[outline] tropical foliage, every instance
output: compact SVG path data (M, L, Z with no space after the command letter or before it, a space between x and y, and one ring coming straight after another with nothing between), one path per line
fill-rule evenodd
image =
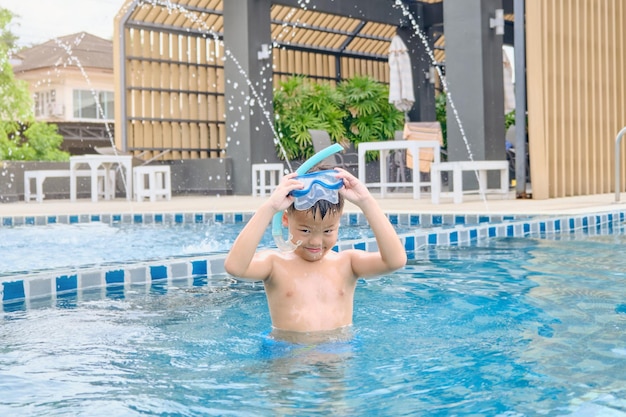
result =
M294 76L281 83L278 89L274 91L275 130L288 159L307 159L315 153L308 129L326 130L334 142L347 146L351 143L357 145L362 142L393 139L395 130L402 129L405 115L388 102L388 86L367 77L357 77L343 81L335 87L328 83L313 82L302 76ZM277 142L279 157L284 157Z
M443 143L444 141L443 149L447 149L447 111L446 107L447 103L447 95L444 91L436 95L435 104L436 119L440 123L442 131Z

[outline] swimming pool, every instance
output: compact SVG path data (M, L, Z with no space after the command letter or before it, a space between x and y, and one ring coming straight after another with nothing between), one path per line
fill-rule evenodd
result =
M44 297L53 298L62 293L120 284L145 285L155 281L190 277L196 275L222 273L224 255L251 213L212 213L121 214L64 216L0 217L0 293L3 305L21 303L27 307L30 300ZM462 244L499 235L512 235L534 228L555 229L554 219L549 222L521 223L532 219L527 216L411 214L391 214L389 218L404 241L407 251L430 244ZM348 248L375 249L375 242L362 214L343 214L337 251ZM269 227L263 245L274 245ZM516 230L510 228L517 222Z
M0 415L114 415L118 416L297 415L447 416L452 415L532 416L555 415L624 415L626 402L626 275L626 258L615 255L626 250L626 234L622 223L600 233L595 226L587 233L567 233L550 239L498 237L466 246L433 246L415 251L408 265L396 273L357 285L353 337L347 341L316 346L283 345L268 339L269 321L262 285L238 282L225 275L197 276L192 280L154 282L148 286L109 286L105 292L96 290L66 294L3 313L0 382L4 395L0 397Z
M114 263L132 264L136 262L224 253L231 247L244 223L240 222L227 224L218 222L169 224L109 224L101 222L91 222L72 224L52 224L40 226L18 226L1 230L0 253L5 254L0 259L0 271L8 274L23 271L46 270L64 268L77 268ZM355 225L340 229L340 239L345 240L368 238L373 236L370 229L365 225ZM271 232L269 228L261 245L265 247L273 245ZM397 226L399 232L409 231L408 227Z
M84 291L98 290L103 291L106 286L163 284L173 280L186 280L190 286L195 276L224 274L223 262L225 251L241 226L252 213L186 213L109 214L46 216L16 216L0 218L0 248L4 259L8 260L0 271L0 295L3 309L28 308L31 301L43 298L54 304L56 297L77 291L79 298ZM409 257L418 249L433 246L459 246L480 243L498 237L549 237L567 235L608 233L626 221L626 211L612 210L607 212L557 216L501 215L414 213L387 213L388 217L397 229ZM365 218L357 212L342 215L342 237L335 250L351 249L376 250L376 242L368 233ZM191 228L188 234L182 233L179 226ZM102 257L110 250L115 254L112 258ZM89 261L81 259L83 249ZM272 244L268 227L267 243ZM68 242L73 240L74 246L67 246ZM195 251L206 252L194 256ZM140 230L140 234L128 232Z

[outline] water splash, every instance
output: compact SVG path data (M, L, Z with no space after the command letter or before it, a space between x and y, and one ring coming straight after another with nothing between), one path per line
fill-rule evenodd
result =
M109 124L106 120L105 113L100 101L98 93L93 87L90 78L79 59L73 54L73 49L71 43L66 43L56 37L54 41L57 46L64 50L68 58L67 64L72 64L76 66L87 83L96 105L96 110L104 122L105 130L112 147L115 156L119 156L116 148L112 131ZM120 170L120 175L125 189L128 189L130 179L126 175L125 170ZM74 46L78 46L84 38L85 33L82 33L73 40ZM131 212L132 210L132 203L131 205Z

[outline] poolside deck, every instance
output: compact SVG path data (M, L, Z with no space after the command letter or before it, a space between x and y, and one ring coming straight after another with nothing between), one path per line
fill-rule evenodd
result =
M385 212L396 213L435 213L446 214L451 213L474 214L541 214L546 215L571 214L609 211L625 207L626 203L626 193L622 194L620 203L615 203L615 194L606 194L541 200L525 199L517 199L511 194L508 199L489 195L486 201L478 196L466 196L463 203L457 204L446 201L435 206L431 203L429 194L425 194L422 199L416 200L412 199L409 193L400 193L391 198L376 198ZM42 203L28 202L0 203L0 216L54 215L67 214L147 213L196 212L248 212L256 210L266 198L247 196L176 196L171 201L145 202L127 201L121 198L94 203L87 199L80 199L74 203L67 200L46 200ZM345 212L359 211L356 207L347 202Z

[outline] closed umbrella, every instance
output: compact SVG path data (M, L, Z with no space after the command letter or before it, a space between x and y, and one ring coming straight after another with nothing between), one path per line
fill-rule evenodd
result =
M504 91L504 113L506 114L515 109L515 97L513 81L513 69L511 64L506 53L503 50L503 69Z
M389 51L390 83L389 84L389 102L393 104L397 109L406 113L411 109L415 101L412 76L412 69L407 47L399 36L395 35L392 39Z

